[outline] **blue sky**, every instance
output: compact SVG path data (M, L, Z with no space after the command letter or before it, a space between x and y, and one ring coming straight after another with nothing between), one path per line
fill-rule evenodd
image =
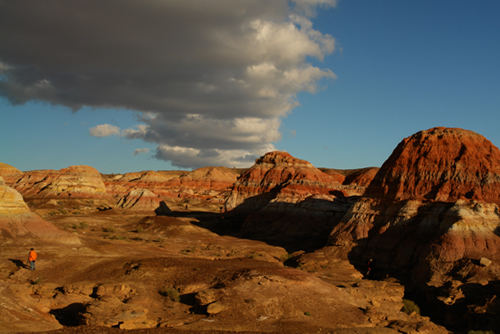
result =
M47 55L65 54L68 35L56 33L69 22L61 19L51 41L43 40L43 51L31 56L24 48L33 32L23 30L15 24L35 18L4 1L0 1L0 10L16 18L10 23L0 17L0 55L0 73L4 69L0 87L0 161L22 170L59 169L74 165L89 165L104 173L194 168L204 165L251 166L252 160L270 148L285 151L318 167L347 169L381 165L400 141L416 132L437 126L458 127L481 133L496 146L500 146L500 19L500 3L496 1L369 1L343 0L332 6L318 6L315 15L286 8L286 2L276 1L273 6L255 1L243 2L252 30L258 21L262 31L271 34L254 58L245 56L256 48L241 44L245 39L229 35L223 44L239 47L221 51L217 41L204 53L204 42L167 26L170 44L180 40L182 55L175 59L172 49L154 47L148 55L158 52L158 57L147 57L137 49L150 47L133 38L134 34L120 36L120 56L110 60L103 57L87 62L92 54L73 60L62 57L53 62L47 61ZM238 67L254 69L253 76L238 76L233 72L230 77L252 84L253 91L233 91L223 74ZM180 85L188 80L183 75L191 69L190 77L203 72L205 94L224 87L223 94L207 96ZM312 30L298 32L285 29L290 14L312 23ZM292 84L286 85L270 74L282 69L285 74L297 69L301 78L311 75L310 81L290 77ZM64 78L91 76L99 70L95 78L99 85L87 86ZM199 22L206 9L193 13L177 7L187 17L186 23ZM92 37L90 32L104 28L102 20L77 29ZM109 135L99 137L90 130L104 124L111 130ZM296 96L300 106L275 108L291 96ZM89 37L89 49L106 42L114 46L116 42L108 37L95 42ZM226 28L239 23L228 18L227 25L214 30L223 37ZM287 58L275 50L282 42L295 47L283 51ZM165 95L170 99L180 97L175 103L155 104ZM51 90L32 91L45 82L52 84ZM145 65L158 61L159 75ZM75 33L74 38L79 37L76 48L88 41ZM118 23L108 30L123 31L123 26ZM127 92L123 82L130 82L134 89ZM330 35L335 39L335 50L330 50ZM315 45L312 31L322 35ZM102 75L104 66L109 66L111 74ZM216 22L208 19L204 31ZM265 97L253 104L252 96ZM206 101L206 105L190 104L194 101ZM125 66L114 65L123 57ZM227 8L227 0L215 3ZM320 88L311 94L313 83ZM142 131L138 124L148 125ZM169 57L168 64L160 61ZM156 118L148 118L152 111ZM151 98L142 98L151 92ZM235 5L234 11L243 9Z

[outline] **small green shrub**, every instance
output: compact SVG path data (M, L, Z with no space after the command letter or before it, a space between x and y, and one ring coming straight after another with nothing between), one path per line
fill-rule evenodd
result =
M163 297L168 297L171 301L175 302L179 302L180 300L179 292L175 289L171 287L165 287L159 291L160 295L165 296Z
M469 333L467 334L495 334L494 331L489 331L475 330L471 330L467 332Z
M137 233L142 233L144 230L142 226L139 226L136 230Z
M403 299L403 306L402 311L408 314L412 314L414 312L419 315L420 315L420 309L417 304L413 301L407 299Z
M37 284L41 284L43 280L41 277L38 277L32 281L32 284L37 285Z
M107 226L109 227L103 227L103 230L104 232L113 233L116 231L114 227L113 227Z
M311 316L311 313L308 311L304 313L304 315L309 316Z

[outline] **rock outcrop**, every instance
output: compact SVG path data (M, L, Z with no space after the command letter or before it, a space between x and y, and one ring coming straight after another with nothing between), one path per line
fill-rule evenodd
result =
M419 132L403 140L384 164L368 188L365 196L372 198L384 198L385 200L400 201L408 199L431 200L446 202L454 202L461 198L494 203L500 203L500 151L489 141L481 135L468 130L440 127Z
M0 238L4 244L15 242L20 244L44 242L53 242L71 244L79 244L80 242L77 237L65 231L60 230L50 223L44 220L37 215L31 212L20 193L6 185L2 177L0 177Z
M169 207L184 209L186 208L207 211L219 212L239 174L239 171L224 167L205 167L190 172L174 171L160 171L162 172L149 171L137 173L129 173L121 175L105 176L104 181L107 191L110 195L114 197L120 207L132 191L139 188L147 190L157 196Z
M9 185L13 188L20 192L26 200L38 198L49 199L106 199L110 198L106 191L105 186L98 171L92 167L88 166L72 166L58 171L54 170L39 170L26 172L15 182Z
M423 256L429 254L444 261L455 261L468 256L493 256L497 251L496 245L500 240L495 233L500 223L497 204L499 200L500 182L500 151L482 136L470 131L447 128L435 128L426 131L422 131L403 140L378 172L368 188L363 198L355 204L332 233L331 242L344 249L346 255L356 244L358 251L370 257L383 251L388 256L386 265L399 268L413 264ZM454 240L458 242L449 243L445 240Z
M7 164L3 163L0 162L0 175L5 181L8 184L12 183L18 180L23 174L23 172L14 167Z
M243 225L243 232L256 236L260 235L267 238L274 238L282 241L300 236L303 242L305 238L314 243L329 233L334 225L346 211L349 205L346 194L341 185L335 178L321 171L305 160L296 159L286 152L271 152L256 160L255 165L242 175L235 184L225 204L225 210L229 216L246 215L245 221Z
M350 259L362 272L366 272L365 262L371 258L375 260L373 275L377 278L396 276L410 281L412 286L428 297L430 302L443 319L461 319L447 323L451 328L467 326L465 318L478 319L473 309L464 305L472 301L459 296L458 286L465 285L487 286L489 277L494 280L500 267L500 209L500 151L481 135L467 130L440 127L417 133L403 140L384 164L368 187L363 197L353 205L330 234L329 244L333 246L338 257ZM482 257L492 261L485 270L480 263ZM481 288L476 288L475 293L479 300L483 293ZM449 289L448 285L453 281L456 289ZM442 306L443 301L451 307Z
M131 190L125 197L120 198L117 204L119 208L136 210L139 211L156 211L160 214L162 211L169 212L168 208L163 200L157 195L150 191L146 189L139 188Z

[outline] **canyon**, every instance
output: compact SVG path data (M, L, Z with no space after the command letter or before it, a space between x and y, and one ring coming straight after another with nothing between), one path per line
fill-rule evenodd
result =
M500 150L482 135L463 129L438 127L416 133L402 140L382 166L347 170L319 168L286 152L268 152L247 169L206 167L191 171L146 171L123 174L101 174L91 166L72 166L59 170L21 171L14 167L0 162L0 242L2 246L0 272L0 333L117 333L125 329L139 333L220 333L229 332L262 333L440 333L500 330L498 294L500 290ZM36 270L30 271L25 263L31 246L39 253Z

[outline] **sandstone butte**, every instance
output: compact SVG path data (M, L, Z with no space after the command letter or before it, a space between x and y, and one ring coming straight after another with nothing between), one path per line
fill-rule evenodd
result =
M362 262L371 257L377 257L380 267L389 272L411 267L425 281L438 285L443 284L442 275L451 272L458 261L477 260L483 257L499 259L500 238L498 234L500 219L498 208L500 185L500 151L481 135L466 130L440 127L417 133L403 140L397 147L378 172L366 191L365 196L353 205L331 233L330 244L335 245L340 253Z
M494 203L500 203L500 151L491 142L481 135L467 130L452 128L437 127L429 130L419 132L403 140L383 165L368 188L365 197L382 198L386 200L400 201L406 199L431 200L446 202L454 202L462 198Z
M60 230L51 223L44 220L37 215L31 212L29 208L24 201L20 193L6 185L4 179L0 175L0 240L3 245L14 243L19 244L36 244L41 241L68 244L80 244L79 238L65 231Z
M298 159L285 152L269 152L258 159L252 167L241 175L234 185L225 203L225 211L228 218L245 216L242 228L243 234L257 236L280 245L286 243L290 244L294 239L297 244L291 248L300 247L313 248L325 243L325 238L339 219L347 210L348 206L347 193L339 181L338 174L330 175L323 172L305 160Z
M238 179L233 188L230 195L225 204L225 210L228 211L235 209L239 211L254 211L268 204L269 201L280 195L287 198L286 202L295 203L313 195L333 195L334 192L344 195L341 189L341 183L335 178L321 171L305 160L298 159L285 152L274 151L266 154L262 157L256 160L255 164ZM254 199L251 204L244 201L251 198ZM265 195L261 199L255 198L261 195Z

